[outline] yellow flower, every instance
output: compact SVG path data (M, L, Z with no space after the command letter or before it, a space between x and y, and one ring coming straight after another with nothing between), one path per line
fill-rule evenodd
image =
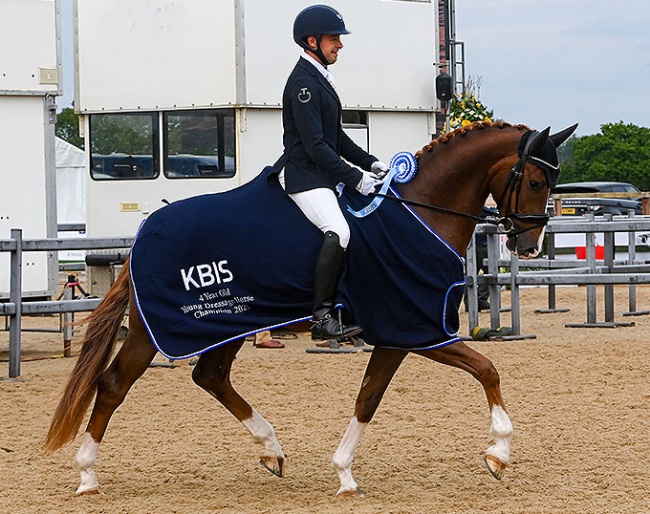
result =
M491 118L489 116L485 116L484 119L485 122L491 122Z
M464 127L465 127L471 124L471 122L469 120L465 119L463 121L462 119L461 126Z

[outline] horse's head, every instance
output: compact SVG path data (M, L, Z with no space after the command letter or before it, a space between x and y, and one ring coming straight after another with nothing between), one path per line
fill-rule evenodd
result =
M557 148L570 137L577 127L576 124L560 132L550 135L550 126L541 132L529 130L520 139L517 155L505 163L495 176L494 187L492 194L497 202L497 206L502 217L501 222L502 227L508 234L507 248L523 258L531 258L537 256L540 250L544 229L549 217L546 211L551 188L557 184L559 169ZM511 163L516 159L515 165Z

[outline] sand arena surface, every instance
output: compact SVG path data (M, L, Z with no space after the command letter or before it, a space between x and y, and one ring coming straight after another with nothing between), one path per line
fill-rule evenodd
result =
M223 407L192 383L189 361L181 361L173 368L153 367L144 374L113 417L100 451L96 469L103 491L101 495L74 497L80 478L70 464L82 438L51 456L43 456L41 446L60 392L74 360L62 358L62 334L24 332L20 380L7 380L8 332L0 335L0 508L11 513L337 513L650 513L650 316L622 317L619 313L627 310L627 287L616 287L616 321L635 322L635 326L612 329L564 328L566 322L586 322L586 288L558 288L558 307L571 307L571 312L539 315L534 310L546 307L546 289L522 289L522 332L538 336L534 340L469 343L491 359L501 374L503 392L515 428L511 466L499 483L482 467L482 454L489 445L489 414L482 389L469 374L410 355L398 372L359 447L353 469L356 480L367 493L367 498L335 498L339 481L328 465L352 414L354 401L369 354L317 355L304 352L312 343L302 334L281 350L257 350L247 341L233 368L233 384L274 427L287 457L285 478L274 477L258 464L260 450L243 427ZM58 317L24 318L24 327L58 327ZM650 286L637 288L639 309L650 308ZM602 292L599 288L599 321L603 318ZM481 323L488 324L488 315L481 312ZM502 323L509 326L509 314L504 313ZM466 317L463 313L463 332L467 333Z

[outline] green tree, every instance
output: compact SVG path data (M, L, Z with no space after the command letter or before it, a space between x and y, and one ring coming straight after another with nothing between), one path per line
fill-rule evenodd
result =
M645 127L639 127L632 124L626 124L622 122L601 125L601 133L577 138L573 142L573 161L567 160L562 168L562 182L579 181L613 181L630 182L646 192L650 189L650 129Z
M57 116L55 131L56 136L79 148L84 149L84 140L79 133L79 118L72 107L68 107L63 109Z

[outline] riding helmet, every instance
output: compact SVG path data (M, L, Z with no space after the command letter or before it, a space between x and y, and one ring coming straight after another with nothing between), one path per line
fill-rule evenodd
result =
M338 35L351 33L346 28L342 17L336 10L331 7L324 5L313 5L302 10L297 16L294 22L293 29L293 36L296 43L303 48L310 49L306 42L307 36L315 36L320 43L320 37L324 34L331 34Z

